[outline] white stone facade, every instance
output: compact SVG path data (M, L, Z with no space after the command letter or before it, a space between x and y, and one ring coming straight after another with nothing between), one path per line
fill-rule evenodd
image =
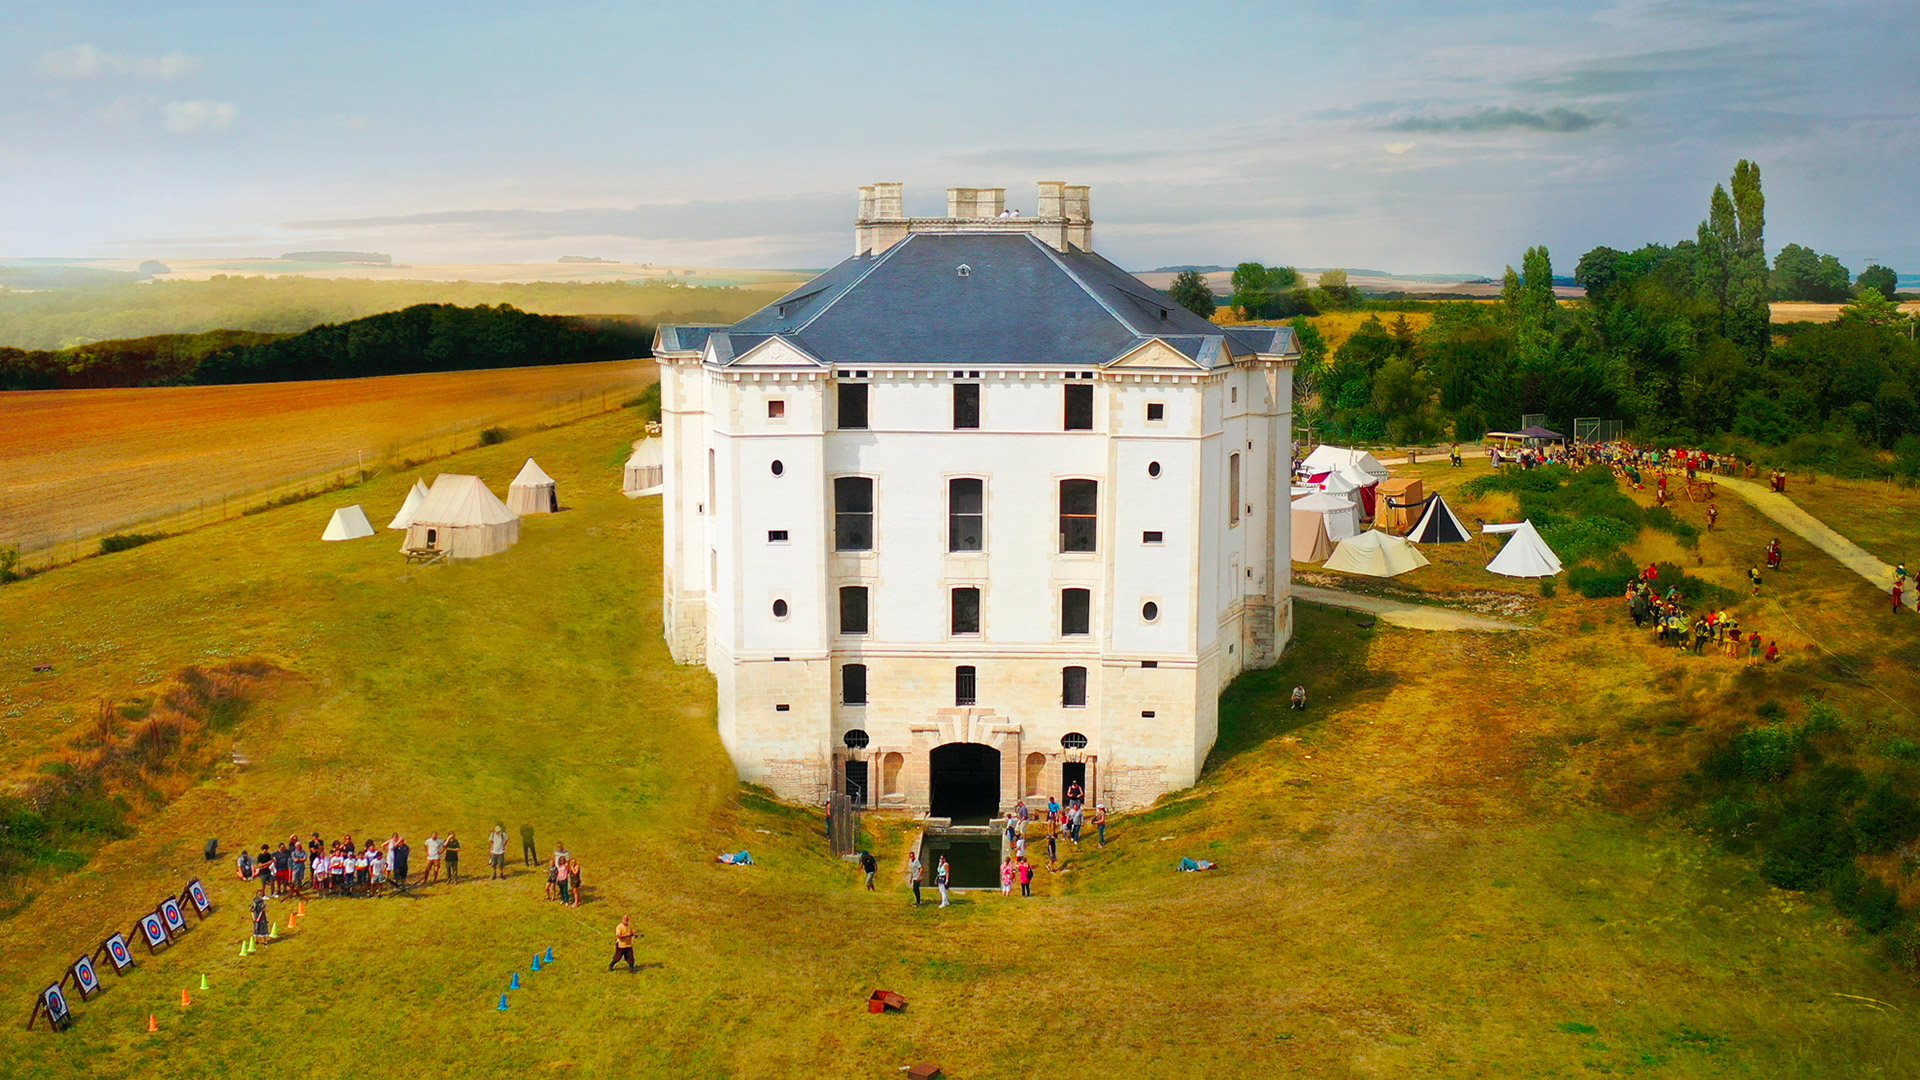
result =
M850 761L868 806L927 810L937 795L932 750L960 742L998 751L999 810L1026 796L1062 795L1066 777L1084 775L1089 801L1134 808L1194 782L1216 738L1218 693L1242 669L1271 665L1291 635L1288 507L1292 355L1220 348L1201 361L1148 335L1137 348L1094 364L1059 364L1008 357L956 366L903 356L819 357L803 337L759 336L735 356L727 333L662 335L657 348L663 401L666 636L677 661L706 664L718 682L719 733L744 779L814 804L845 786ZM843 610L843 588L866 588L865 630ZM1069 396L1092 399L1090 427L1071 430ZM865 701L849 701L847 665L865 665ZM835 484L842 478L870 481L871 515L863 526L858 488ZM866 426L847 426L858 410L844 386L865 386ZM1071 589L1087 591L1090 620L1078 632ZM1072 702L1069 668L1084 668L1084 701ZM978 589L977 628L969 618L965 589ZM964 428L967 400L977 396L977 428ZM973 520L969 482L978 480L980 518ZM958 668L975 671L970 702Z

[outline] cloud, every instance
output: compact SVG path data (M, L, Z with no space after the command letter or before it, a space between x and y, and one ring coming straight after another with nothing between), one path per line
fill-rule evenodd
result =
M469 233L517 241L544 241L581 238L613 238L652 241L711 241L850 231L856 208L852 192L838 195L817 194L734 200L644 204L627 207L590 207L555 209L510 208L436 211L403 214L287 222L286 228L302 231L345 232L417 228Z
M88 79L106 75L126 75L172 81L200 70L200 60L178 52L156 57L134 57L103 52L90 43L80 43L48 51L40 58L39 67L44 72L62 78Z
M1602 119L1570 108L1558 107L1535 112L1516 108L1497 108L1487 107L1474 112L1448 117L1422 116L1408 118L1385 125L1384 130L1407 132L1481 132L1515 130L1563 134L1584 131L1600 125Z
M1399 155L1405 154L1415 148L1418 143L1402 141L1383 144L1383 148L1390 154Z
M168 131L178 134L201 134L224 130L232 125L237 115L234 103L206 100L167 102L161 109L163 125Z

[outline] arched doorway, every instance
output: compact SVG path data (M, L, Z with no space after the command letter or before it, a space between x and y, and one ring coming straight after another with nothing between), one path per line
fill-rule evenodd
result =
M992 747L975 743L951 743L933 748L929 757L931 784L930 812L933 816L950 818L956 821L983 822L999 813L1000 752Z

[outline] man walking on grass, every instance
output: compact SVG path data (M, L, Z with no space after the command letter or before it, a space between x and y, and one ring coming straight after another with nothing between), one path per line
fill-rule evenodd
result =
M907 864L906 875L914 896L914 906L922 906L922 895L923 867L917 851L909 853Z
M877 871L877 860L869 850L860 852L859 864L865 876L865 891L875 891L875 878Z
M497 823L489 838L489 854L491 873L491 878L496 880L505 877L504 869L507 846L507 836L502 823Z
M631 925L631 915L625 915L615 929L615 952L606 970L612 971L616 965L624 959L631 973L637 970L634 957L633 944L635 933Z

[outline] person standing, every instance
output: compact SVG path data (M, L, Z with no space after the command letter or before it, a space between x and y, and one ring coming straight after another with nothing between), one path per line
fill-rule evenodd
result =
M440 872L443 852L443 843L436 830L425 842L426 863L422 881L422 885L431 885L438 877Z
M571 888L571 899L568 906L577 908L580 904L582 896L582 885L581 864L577 857L569 856L566 869L567 879Z
M859 864L864 874L864 882L866 891L875 891L875 879L877 871L877 860L871 852L863 850L860 854Z
M1893 612L1897 614L1903 606L1903 592L1904 580L1896 578L1891 589L1892 607Z
M936 884L940 897L939 908L949 907L950 864L944 854L938 857L936 869Z
M254 897L252 905L253 927L253 937L258 940L267 940L270 934L265 894L261 894Z
M402 835L392 849L390 860L392 876L399 886L405 886L408 881L410 869L409 865L410 847Z
M303 842L296 837L293 841L293 846L291 854L294 890L296 895L303 895L306 878L309 869L310 855Z
M1054 822L1049 821L1047 833L1047 844L1048 864L1050 869L1056 868L1058 861L1057 856L1059 831Z
M530 867L537 864L538 858L533 825L523 824L520 831L523 849L524 866Z
M452 883L457 880L460 844L454 832L450 831L442 846L447 882Z
M1004 857L1000 870L1000 892L1003 897L1010 896L1015 876L1015 869L1012 857Z
M1031 885L1033 877L1033 866L1021 855L1016 865L1017 876L1023 898L1032 896Z
M1094 819L1099 845L1103 849L1105 845L1105 834L1107 822L1107 812L1103 805L1096 805Z
M624 959L631 974L637 970L634 957L633 944L635 933L632 927L630 915L625 915L615 929L615 952L606 970L612 971L616 965Z
M1706 515L1707 531L1712 532L1719 515L1716 504L1710 503L1706 511Z
M500 879L504 877L505 858L507 846L507 835L502 823L497 823L489 836L489 856L491 879Z
M922 896L921 892L923 876L923 867L917 850L909 853L907 864L906 875L914 896L914 906L922 906Z

